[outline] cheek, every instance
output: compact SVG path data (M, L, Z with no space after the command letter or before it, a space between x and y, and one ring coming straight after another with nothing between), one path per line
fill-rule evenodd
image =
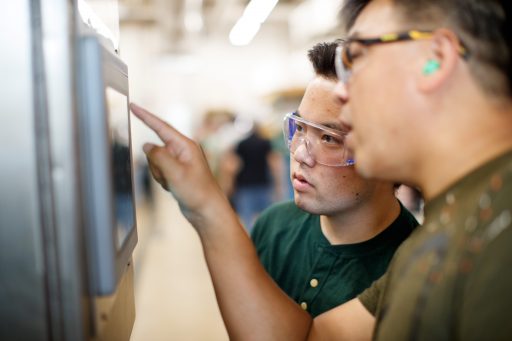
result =
M360 178L356 176L353 169L345 169L331 168L326 170L323 172L318 174L320 180L321 178L322 180L321 184L322 188L322 192L328 195L332 198L338 197L340 196L351 195L351 193L356 191L355 188L357 188L359 183Z

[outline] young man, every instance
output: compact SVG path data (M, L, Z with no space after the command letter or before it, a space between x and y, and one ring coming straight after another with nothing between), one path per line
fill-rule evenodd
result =
M512 236L512 140L511 41L509 31L512 15L509 1L503 0L371 0L346 0L350 35L342 53L344 64L339 73L347 86L340 85L340 99L350 109L344 111L344 119L355 128L346 141L355 151L357 169L364 175L409 183L420 188L425 196L425 225L398 248L386 276L359 297L318 316L313 320L276 287L259 264L254 249L210 174L200 150L195 144L146 111L133 106L133 111L161 136L166 146L145 145L154 176L166 187L170 187L182 206L183 211L200 236L223 316L231 338L249 340L298 340L307 338L316 340L369 339L377 316L374 338L378 340L507 340L512 339L512 327L508 313L512 300L511 252Z
M345 135L340 124L339 115L342 104L337 100L334 90L338 82L334 65L335 53L338 43L318 43L307 53L317 75L307 87L297 112L287 115L284 121L284 135L290 150L290 174L294 190L294 200L276 205L264 212L257 221L252 232L252 238L261 261L267 271L280 287L284 291L314 317L355 297L383 274L396 249L417 225L416 219L395 199L393 182L364 179L358 175L350 161L344 142Z

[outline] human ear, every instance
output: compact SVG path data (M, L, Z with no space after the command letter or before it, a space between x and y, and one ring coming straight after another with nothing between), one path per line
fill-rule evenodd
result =
M434 32L432 37L430 46L418 78L418 87L424 92L431 92L436 90L443 86L453 75L460 60L459 49L460 43L456 35L451 31L447 29L439 29Z

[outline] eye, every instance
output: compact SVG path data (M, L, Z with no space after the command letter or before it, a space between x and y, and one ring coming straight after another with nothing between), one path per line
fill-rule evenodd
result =
M357 59L364 55L366 49L364 45L361 44L356 42L351 42L347 47L346 57L352 65L356 60Z
M301 133L302 133L305 131L305 127L304 124L300 123L301 122L296 122L296 132Z
M343 139L337 136L330 135L326 134L323 134L321 138L322 142L325 144L333 146L342 146L343 144Z

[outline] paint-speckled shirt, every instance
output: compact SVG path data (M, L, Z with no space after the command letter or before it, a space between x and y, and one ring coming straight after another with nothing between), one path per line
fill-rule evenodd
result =
M364 306L377 317L375 340L512 340L512 319L510 315L512 304L512 151L474 171L427 204L425 208L425 223L397 251L387 274L359 296Z

